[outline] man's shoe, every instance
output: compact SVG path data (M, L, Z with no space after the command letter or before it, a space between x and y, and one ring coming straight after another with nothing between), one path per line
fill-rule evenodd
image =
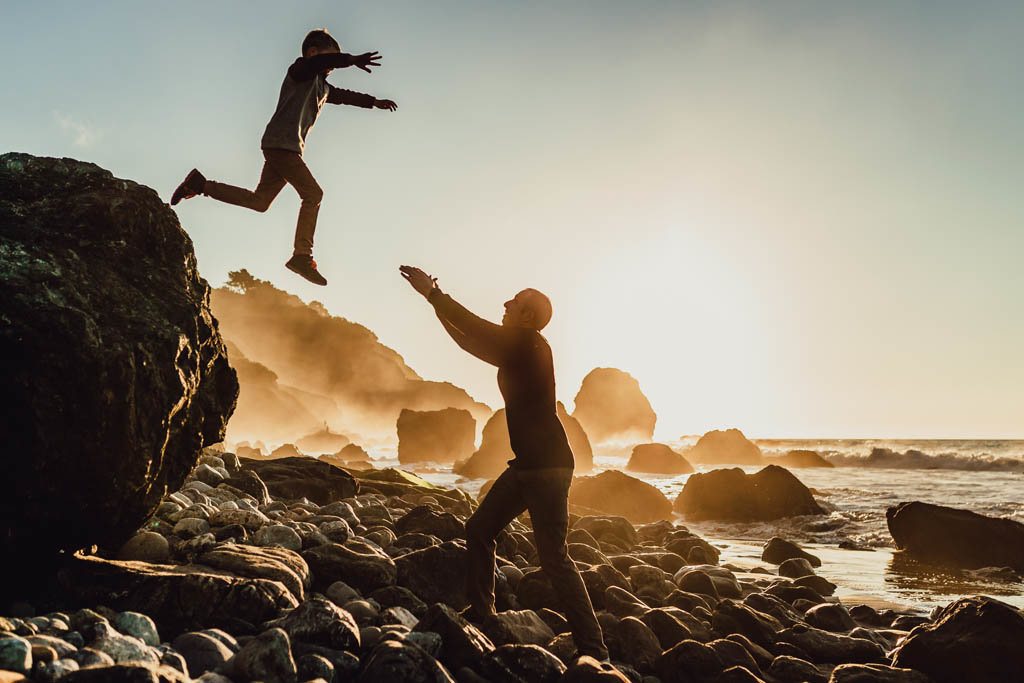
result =
M319 273L315 262L311 255L304 255L296 254L284 265L290 270L298 274L312 283L322 286L327 285L327 280Z
M206 180L204 176L196 169L192 169L186 177L173 193L170 204L175 205L183 199L191 198L203 192L205 188Z

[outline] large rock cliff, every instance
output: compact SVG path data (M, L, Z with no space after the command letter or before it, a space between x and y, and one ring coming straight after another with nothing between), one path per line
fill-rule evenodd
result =
M0 377L5 393L4 419L0 423L0 557L27 557L94 544L113 544L129 536L152 513L164 495L178 488L196 463L201 448L221 440L237 397L238 385L209 306L209 286L198 274L192 243L173 213L154 191L86 162L13 153L0 155Z

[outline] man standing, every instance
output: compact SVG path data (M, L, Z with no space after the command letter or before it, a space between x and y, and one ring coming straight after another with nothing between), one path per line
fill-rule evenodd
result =
M540 333L553 315L550 300L537 290L527 288L505 303L501 326L477 317L437 287L436 280L418 268L402 265L399 270L412 287L429 301L445 330L462 349L498 368L497 381L506 405L506 418L514 457L466 524L468 568L467 591L474 619L481 619L494 613L495 540L499 532L524 510L529 510L540 562L562 604L579 653L605 661L609 655L587 591L575 563L567 554L568 506L567 500L574 467L573 455L556 412L555 384L551 348Z

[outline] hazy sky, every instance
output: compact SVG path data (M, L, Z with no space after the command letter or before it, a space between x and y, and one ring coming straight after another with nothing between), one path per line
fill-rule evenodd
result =
M492 370L459 351L397 272L399 263L419 264L471 309L497 321L504 301L525 286L550 294L556 313L546 333L554 348L560 396L570 406L583 376L595 366L618 366L637 377L658 413L660 439L736 425L751 436L1024 437L1024 74L1020 56L1024 3L923 1L771 2L438 1L376 2L4 2L0 3L0 150L86 159L158 190L165 199L193 165L214 179L254 187L262 164L259 141L283 77L308 28L326 26L348 52L381 51L383 65L370 76L356 69L335 70L332 84L397 100L398 113L327 105L309 137L305 159L325 191L316 240L316 259L332 284L321 290L285 270L299 200L288 187L265 215L198 197L176 208L195 244L202 274L215 286L240 267L371 328L426 378L451 380L493 406L500 404Z

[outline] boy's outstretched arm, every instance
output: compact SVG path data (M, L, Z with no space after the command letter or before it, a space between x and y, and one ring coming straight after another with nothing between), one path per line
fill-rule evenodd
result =
M376 99L374 96L349 90L335 87L328 84L329 89L327 102L333 104L343 104L357 106L365 108L371 108L386 109L392 111L397 110L397 104L390 100L384 100Z
M370 74L372 67L379 66L380 55L376 52L372 52L355 55L337 52L333 53L322 53L307 57L300 58L289 68L288 73L295 80L304 81L312 79L316 74L329 69L356 66Z
M435 309L435 313L445 329L459 346L476 357L495 366L500 366L509 354L511 340L503 327L478 317L439 289L434 280L420 269L408 266L401 266L400 272L413 288L427 299Z

